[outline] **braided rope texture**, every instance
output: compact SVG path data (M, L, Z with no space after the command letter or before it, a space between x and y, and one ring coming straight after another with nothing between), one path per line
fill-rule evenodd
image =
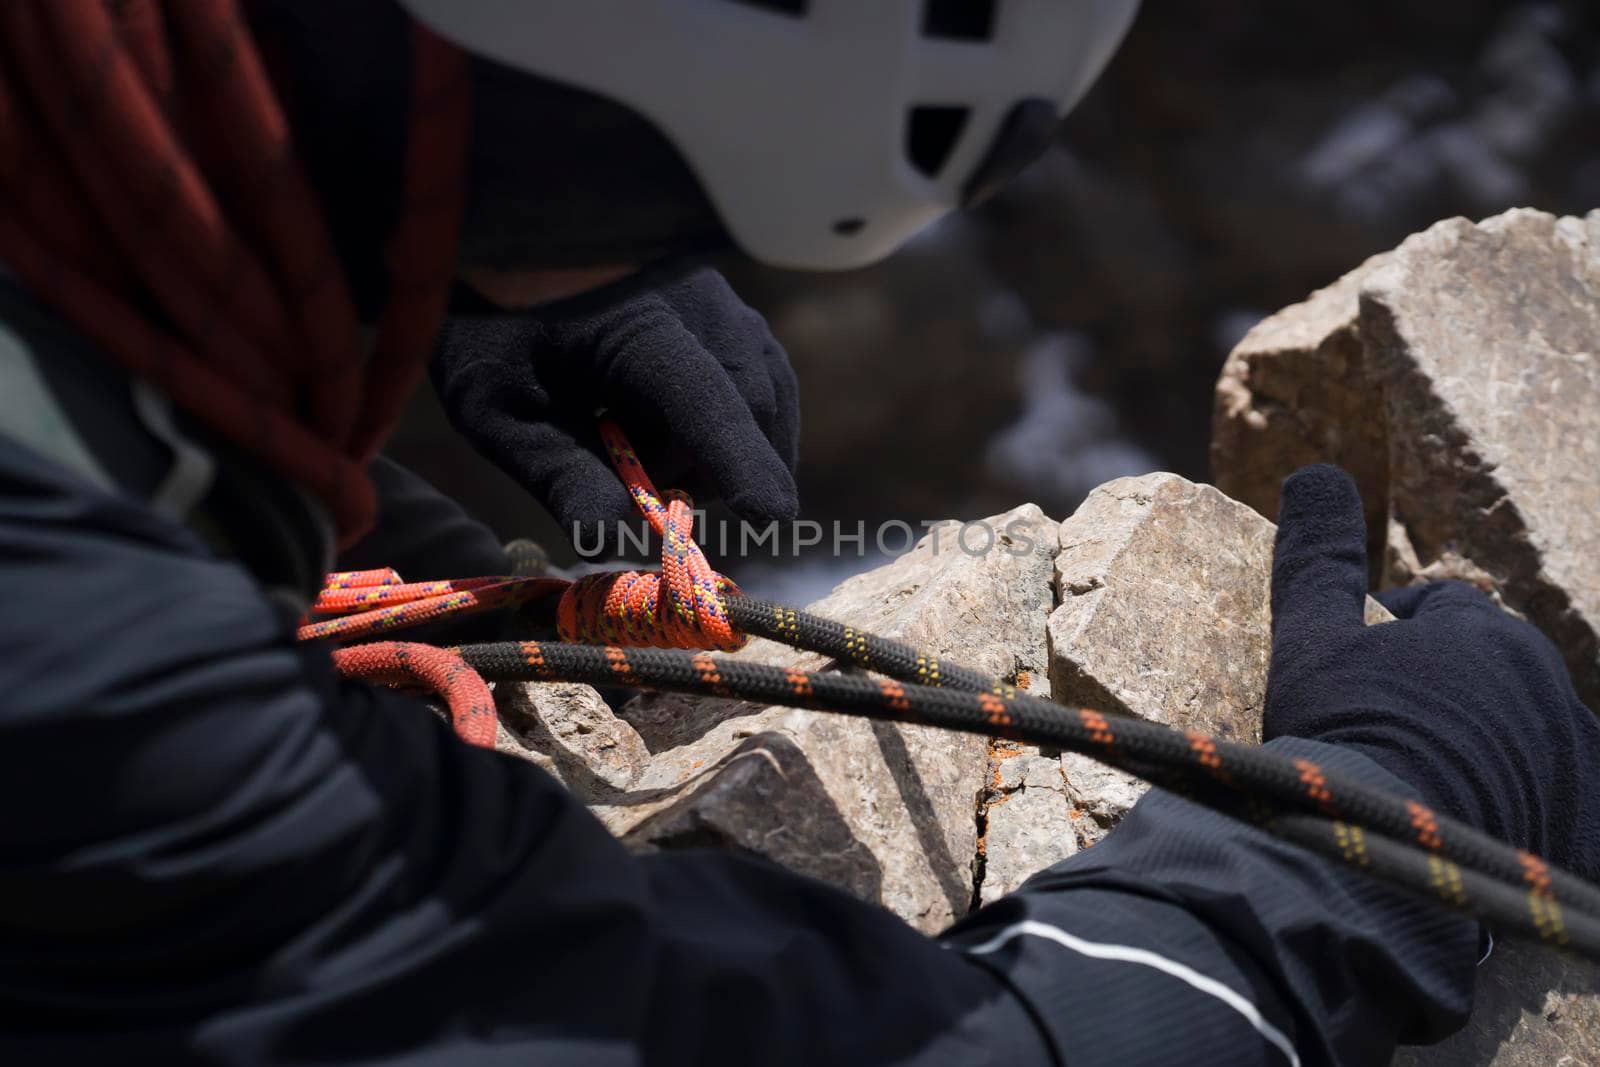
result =
M990 680L981 689L961 689L945 667L943 688L859 673L811 672L675 649L632 649L529 641L466 646L457 650L467 663L486 677L649 688L854 714L887 721L937 726L1087 754L1320 853L1436 901L1561 948L1600 959L1600 888L1413 801L1337 775L1308 760L1284 758L1268 750L1089 709L1071 709ZM885 657L878 667L901 669L905 660Z
M661 572L617 571L589 575L572 582L555 578L503 576L407 583L391 568L329 574L310 614L334 617L304 620L297 633L299 640L350 641L440 619L513 606L561 593L556 616L563 641L665 648L708 648L733 652L750 640L730 623L724 599L740 595L735 583L714 571L693 536L692 499L680 492L659 493L618 426L606 419L600 428L609 456L637 506L662 541Z
M493 747L496 739L497 716L492 694L483 677L456 652L424 644L404 642L378 642L335 650L333 656L334 665L344 677L362 679L378 684L403 686L420 683L444 697L454 732L461 741L477 747Z

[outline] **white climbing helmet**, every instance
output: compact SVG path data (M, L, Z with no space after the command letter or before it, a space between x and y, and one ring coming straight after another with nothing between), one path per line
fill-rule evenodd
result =
M1139 0L398 0L418 20L471 53L612 99L646 117L674 144L702 185L732 237L755 258L784 268L845 269L877 261L948 210L983 198L1047 148L1058 122L1097 77L1132 22Z

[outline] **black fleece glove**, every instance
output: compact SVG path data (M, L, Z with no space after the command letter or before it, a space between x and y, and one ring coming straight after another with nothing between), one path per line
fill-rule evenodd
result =
M1344 473L1328 465L1303 468L1284 482L1272 582L1272 648L1264 726L1266 739L1288 735L1347 745L1360 751L1418 789L1436 808L1589 878L1600 876L1600 723L1578 700L1558 651L1537 629L1502 612L1486 595L1462 583L1446 582L1387 591L1377 597L1400 621L1368 627L1362 623L1367 571L1362 506L1354 485Z
M609 464L595 429L596 411L604 408L627 432L648 472L661 488L683 488L703 500L722 499L737 516L756 521L792 519L799 506L792 472L798 455L798 387L784 351L760 315L741 301L718 272L704 267L686 274L642 274L586 294L511 315L483 304L448 319L431 366L435 386L454 427L544 504L570 534L581 533L585 546L611 538L614 520L635 521L638 513Z

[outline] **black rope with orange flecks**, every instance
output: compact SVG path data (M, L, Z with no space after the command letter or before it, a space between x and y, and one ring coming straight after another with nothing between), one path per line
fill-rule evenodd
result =
M1416 802L1340 776L1306 759L1288 759L1268 750L1089 709L1071 709L995 682L982 689L931 686L855 672L805 671L680 650L611 648L533 641L465 646L456 651L485 677L499 680L572 681L722 696L986 734L1083 753L1226 812L1247 818L1294 842L1494 923L1582 953L1600 955L1600 889ZM757 602L733 600L728 611L736 620ZM1250 801L1258 801L1261 811L1249 812Z
M485 719L482 680L562 681L674 691L841 713L1001 737L1089 755L1348 866L1490 923L1500 932L1523 934L1559 948L1600 960L1600 888L1419 803L1340 775L1307 759L1086 708L1070 709L904 645L791 607L746 597L709 568L691 538L668 541L680 564L660 575L603 575L579 614L575 586L548 579L482 579L447 590L425 582L399 598L423 606L409 615L369 586L366 600L329 589L322 610L367 611L345 617L337 630L304 629L302 635L347 640L432 618L562 592L561 641L500 642L447 650L388 641L338 650L341 670L392 684L408 678L441 692L441 683L418 676L415 664L427 652L450 658L430 665L433 675L466 692L461 706L446 692L458 733L478 744L492 743L492 709ZM685 645L736 648L755 635L828 656L847 670L806 671L711 654ZM660 530L687 530L687 497L659 498L635 461L617 464L635 495ZM614 462L619 456L620 431L607 427ZM653 578L652 600L638 592L641 577ZM696 632L701 609L713 623L703 635ZM577 643L598 632L616 643Z

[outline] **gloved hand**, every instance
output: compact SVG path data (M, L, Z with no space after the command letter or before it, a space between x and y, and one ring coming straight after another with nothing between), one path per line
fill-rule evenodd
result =
M1539 631L1501 611L1486 595L1460 582L1443 582L1382 592L1377 597L1400 621L1368 627L1362 623L1367 574L1362 506L1353 482L1335 467L1304 467L1284 482L1272 580L1272 650L1264 723L1265 739L1288 735L1351 746L1415 786L1438 809L1591 879L1600 874L1600 723L1577 699L1559 652Z
M648 472L661 488L682 488L703 499L720 498L740 517L756 521L792 519L799 508L793 473L798 447L798 388L786 354L760 315L741 301L718 272L705 267L686 274L643 273L597 290L513 315L483 305L448 319L431 366L435 387L454 426L484 454L534 494L570 534L581 534L585 546L608 542L616 520L637 522L637 511L607 460L595 427L596 410L604 408L627 432Z

